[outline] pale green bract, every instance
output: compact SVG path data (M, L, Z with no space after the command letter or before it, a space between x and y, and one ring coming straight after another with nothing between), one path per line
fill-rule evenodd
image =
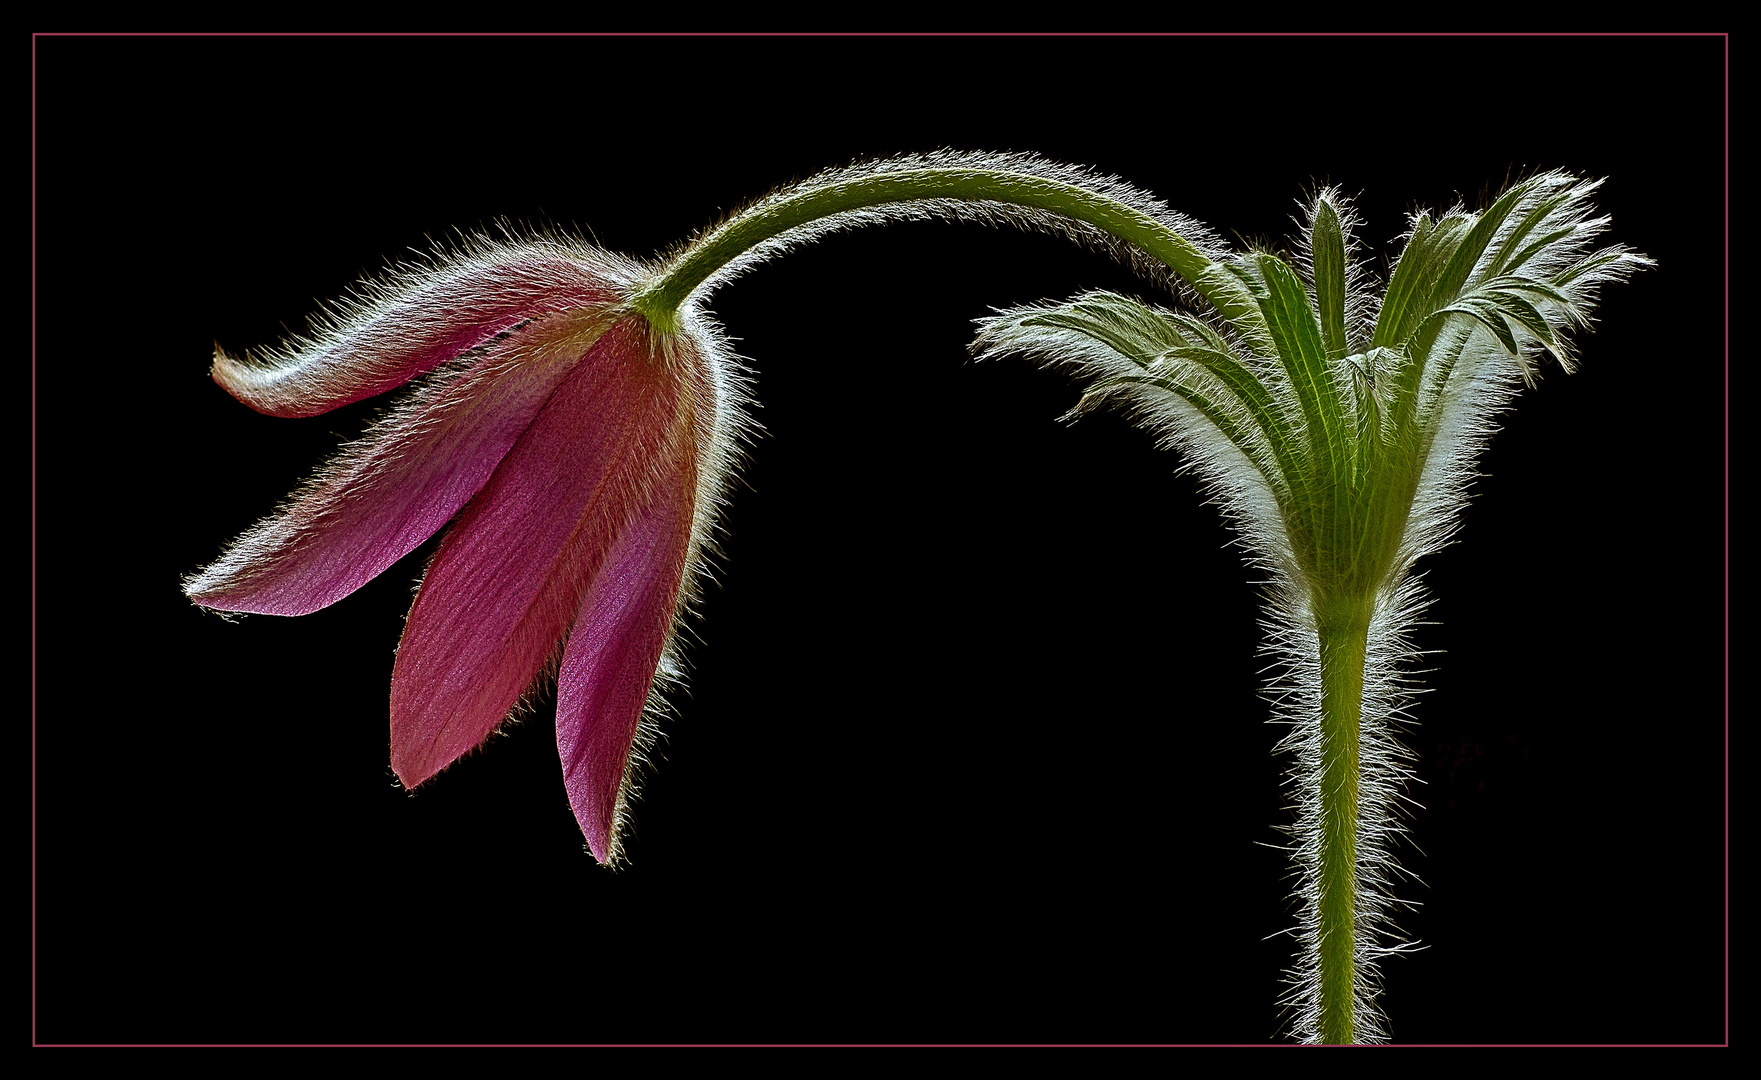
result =
M1381 295L1357 255L1350 208L1334 189L1315 197L1295 260L1259 251L1210 266L1200 280L1211 310L1198 317L1098 291L1064 303L1014 309L983 321L976 348L984 356L1018 353L1076 373L1087 387L1075 413L1113 403L1180 453L1208 484L1271 580L1266 630L1284 673L1273 689L1277 717L1291 728L1281 747L1295 756L1289 782L1299 811L1290 848L1299 868L1299 953L1287 997L1295 1034L1309 1042L1365 1042L1383 1038L1377 965L1381 957L1412 947L1394 924L1392 840L1404 831L1398 807L1410 770L1394 730L1407 702L1400 662L1424 596L1410 573L1416 560L1447 542L1493 417L1534 374L1542 351L1572 369L1565 331L1586 326L1599 289L1649 262L1622 247L1594 247L1607 222L1589 207L1596 184L1553 171L1518 183L1480 214L1461 209L1413 218L1404 251Z

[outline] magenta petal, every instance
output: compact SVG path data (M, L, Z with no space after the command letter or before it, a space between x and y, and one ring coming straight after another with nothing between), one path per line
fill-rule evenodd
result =
M631 755L643 710L670 634L684 576L692 526L694 476L682 476L673 489L663 492L619 537L592 584L571 631L558 679L557 738L570 804L597 861L608 863L617 856L617 827L622 812Z
M438 267L407 272L347 305L311 339L294 341L259 364L216 353L212 374L215 381L253 409L275 416L312 416L389 391L454 359L525 321L568 310L606 307L622 298L634 272L605 253L555 242L535 242L517 247L487 247Z
M614 326L595 343L555 392L441 545L409 615L395 664L391 697L392 766L403 783L412 788L481 743L501 723L555 651L606 557L635 510L652 502L655 479L673 474L690 455L691 426L681 412L680 383L650 351L644 326L634 319Z
M538 322L505 339L469 370L440 385L425 389L329 466L287 507L240 538L217 562L186 582L186 593L198 603L214 609L299 616L328 606L365 584L438 531L483 486L603 324L589 313L575 313Z

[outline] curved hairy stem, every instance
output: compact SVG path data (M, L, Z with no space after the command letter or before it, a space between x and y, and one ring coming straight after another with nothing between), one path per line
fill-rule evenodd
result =
M702 236L666 267L634 298L633 306L663 332L676 324L679 309L694 292L722 268L763 243L856 212L898 204L945 202L1018 207L1085 225L1152 256L1215 305L1221 304L1204 277L1212 262L1197 245L1139 207L1069 179L1031 171L1032 162L1002 158L999 165L907 163L888 168L839 171L760 201Z

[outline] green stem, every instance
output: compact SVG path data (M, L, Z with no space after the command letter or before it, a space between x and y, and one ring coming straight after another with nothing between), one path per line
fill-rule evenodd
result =
M1320 1041L1331 1045L1357 1042L1354 1021L1358 826L1360 791L1360 736L1365 662L1372 600L1322 600L1315 600L1322 683L1322 771L1320 791L1321 839L1318 916Z
M926 166L850 176L806 185L759 202L702 236L636 296L632 305L663 333L676 332L680 307L719 268L765 240L834 215L887 204L932 200L1001 204L1031 208L1091 225L1152 255L1211 299L1199 277L1211 263L1193 244L1142 211L1085 188L1027 173L987 168Z

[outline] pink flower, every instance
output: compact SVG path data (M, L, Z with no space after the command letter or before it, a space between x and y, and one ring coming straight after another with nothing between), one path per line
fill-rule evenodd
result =
M557 672L557 739L568 797L595 858L613 862L644 714L700 560L743 422L741 370L709 322L686 307L676 334L661 334L627 304L647 272L638 265L577 243L539 239L515 244L479 243L457 260L413 270L367 290L315 333L259 363L216 355L212 377L239 400L270 416L311 416L421 380L415 393L318 474L280 512L256 526L184 587L196 604L225 611L301 616L343 599L456 518L428 568L399 644L390 689L391 766L404 786L412 789L485 741L547 670Z

